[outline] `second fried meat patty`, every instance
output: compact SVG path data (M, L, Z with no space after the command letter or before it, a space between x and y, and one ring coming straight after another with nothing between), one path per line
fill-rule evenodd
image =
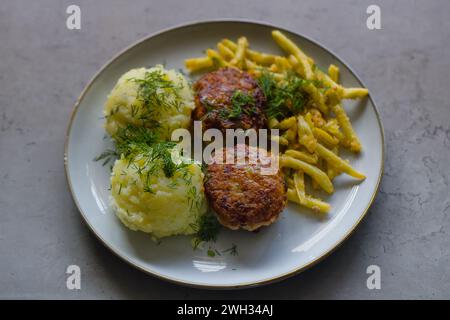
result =
M259 162L252 164L249 160L250 153L258 152L258 148L238 144L234 149L236 158L237 152L245 152L245 164L229 164L218 162L217 159L225 159L227 153L229 149L224 148L218 151L214 157L215 161L207 167L205 190L206 195L211 206L216 213L221 224L231 229L238 229L240 228L252 231L271 224L277 219L287 202L286 192L284 180L279 169L276 174L266 175L262 174L261 169L262 164Z
M196 93L195 100L196 108L193 113L194 120L202 120L204 130L211 128L215 128L225 132L226 129L236 129L240 128L245 130L250 128L257 129L265 128L267 120L263 111L266 101L264 94L256 81L247 73L234 68L223 68L216 71L208 73L203 76L195 83L193 88ZM236 93L251 97L251 103L243 103L237 111L232 103L234 95L236 98Z

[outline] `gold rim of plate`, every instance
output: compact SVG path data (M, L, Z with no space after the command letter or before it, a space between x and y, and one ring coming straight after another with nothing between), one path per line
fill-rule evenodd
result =
M381 169L377 181L376 187L366 208L361 216L346 234L333 245L331 249L319 256L312 261L293 270L283 274L263 280L255 282L245 282L229 285L211 285L193 282L189 282L179 279L168 277L146 269L136 264L117 252L99 235L88 221L75 196L68 170L68 159L67 155L69 138L73 121L78 110L80 103L89 89L103 71L111 64L126 52L138 45L152 38L160 35L164 33L198 25L203 25L219 23L241 23L267 27L294 34L315 45L328 52L348 69L356 79L362 87L366 87L359 77L349 65L332 51L316 41L291 30L268 23L255 20L237 19L213 19L185 23L172 27L166 28L151 34L135 42L124 49L107 61L95 74L84 88L73 106L66 132L64 150L64 163L66 179L74 202L84 221L89 228L100 241L111 251L117 256L129 264L145 273L170 282L195 288L214 289L240 289L260 286L278 282L298 274L308 269L322 261L335 251L343 242L349 238L366 215L379 191L384 170L385 158L385 146L384 131L379 112L374 101L371 92L368 96L373 106L380 130L382 143L381 154Z

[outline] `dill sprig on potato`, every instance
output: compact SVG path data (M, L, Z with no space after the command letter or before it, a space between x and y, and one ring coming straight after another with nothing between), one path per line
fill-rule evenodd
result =
M180 91L184 87L180 84L176 85L172 81L168 80L166 75L160 69L156 69L151 71L146 72L143 79L138 79L134 78L129 80L138 84L137 99L141 100L143 104L140 116L141 120L148 120L153 118L155 113L161 112L165 110L173 108L179 110L182 100L180 95ZM135 110L136 114L137 110Z

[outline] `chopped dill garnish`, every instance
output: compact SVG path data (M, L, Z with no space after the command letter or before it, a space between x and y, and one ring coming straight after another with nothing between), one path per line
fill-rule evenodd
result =
M231 255L236 256L238 255L237 246L236 244L231 244L233 245L229 248L222 251L222 253L229 253Z
M180 93L181 88L182 90L182 85L176 85L170 80L166 76L161 69L156 69L145 73L144 79L138 79L134 78L129 80L138 84L137 100L142 101L143 106L140 111L140 118L145 121L154 118L154 115L161 111L174 108L179 110L182 100Z
M187 168L193 162L185 160L175 163L172 158L172 152L177 143L170 141L161 141L157 134L148 128L129 125L127 127L119 129L114 137L115 146L115 150L107 150L93 160L95 161L104 160L104 165L109 162L123 156L128 163L127 168L133 168L140 177L144 183L144 192L154 193L151 184L151 178L161 169L167 178L173 177L176 171L180 173L180 178L187 184L191 184L192 175ZM189 202L192 207L198 206L197 193L192 191L192 195L189 198ZM175 188L177 181L175 180L171 182L170 187ZM133 160L139 159L138 162Z
M256 113L255 101L254 97L250 95L239 90L235 90L231 98L231 109L221 109L221 116L230 119L237 119L244 113L250 115Z
M115 146L118 154L124 154L125 157L129 156L135 150L137 146L141 146L143 148L150 146L160 140L159 139L158 136L148 128L130 125L127 126L127 127L119 129L114 137L115 142Z
M188 161L180 161L180 163L175 163L172 158L172 152L177 143L169 141L158 141L151 145L147 145L143 143L139 144L133 143L128 146L126 159L132 164L137 173L141 176L144 183L144 191L147 192L153 193L151 186L151 178L161 170L167 178L172 178L177 171L180 175L178 176L187 184L191 183L191 174L187 167L192 163ZM137 157L142 160L138 166L133 160ZM176 181L172 181L171 186L173 189L176 185Z
M117 150L107 149L98 156L93 159L93 161L99 161L103 160L102 166L104 166L109 163L115 161L119 156L118 152L116 151Z
M190 163L185 162L181 162L178 164L173 161L172 156L172 151L176 144L175 142L169 141L161 141L152 145L150 155L149 153L150 158L150 162L155 163L158 161L161 163L164 174L169 178L173 176L175 172L183 168L186 168Z
M108 115L104 116L105 119L107 119L111 117L119 111L120 107L120 105L117 105L113 107Z
M207 251L207 255L210 257L222 256L221 252L216 249L217 248L209 247Z
M209 112L213 111L216 107L215 105L206 99L202 99L201 101L202 105L206 108L207 112Z
M133 118L137 117L139 111L139 107L133 104L133 105L130 106L131 110L130 109L131 113L131 117Z
M301 78L294 74L290 73L287 76L286 80L278 83L269 72L264 72L258 80L260 86L266 97L267 101L265 112L268 118L275 118L279 120L297 114L302 111L308 100L308 96L304 89L305 86L312 82ZM312 84L320 84L315 82Z
M187 195L188 195L188 199L190 210L193 210L194 208L198 209L200 205L197 195L197 189L195 186L191 186L188 190Z
M201 216L200 216L197 222L191 226L195 232L193 243L194 245L194 250L203 242L207 242L211 241L215 242L217 240L217 236L221 228L221 226L214 214L209 212Z

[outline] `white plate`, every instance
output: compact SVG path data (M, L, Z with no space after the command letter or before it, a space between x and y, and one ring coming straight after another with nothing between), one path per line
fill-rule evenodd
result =
M350 235L366 213L377 192L383 170L384 146L382 125L373 100L369 98L358 102L348 102L345 106L364 147L363 153L357 157L348 156L353 166L367 175L367 179L359 184L344 174L335 180L336 192L325 199L332 204L332 212L325 218L321 219L300 207L290 203L277 223L256 233L223 230L214 246L220 251L236 243L238 250L238 256L226 254L210 258L204 250L193 251L189 237L176 237L164 239L158 246L147 234L128 230L117 219L108 203L109 193L109 169L92 160L110 145L109 139L104 138L102 111L105 100L121 74L132 68L165 63L168 68L183 68L183 59L201 55L205 48L213 47L221 38L228 37L234 39L245 34L253 48L266 52L281 53L271 38L271 31L276 28L282 30L308 54L312 56L320 67L325 68L331 63L335 64L341 69L341 81L347 87L364 86L351 69L332 53L316 43L300 35L272 26L253 22L231 21L210 21L178 27L155 34L126 49L104 66L87 86L76 103L67 133L65 161L68 183L74 199L83 217L96 236L111 250L130 264L152 275L181 284L213 288L234 288L261 285L285 278L308 268L326 256Z

